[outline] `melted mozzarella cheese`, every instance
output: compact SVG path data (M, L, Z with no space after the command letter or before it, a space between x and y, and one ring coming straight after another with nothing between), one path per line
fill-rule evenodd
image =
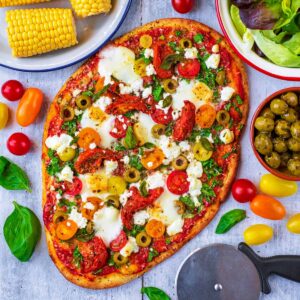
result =
M135 252L136 254L139 250L139 248L138 246L135 238L130 236L129 236L128 240L124 247L120 250L120 254L125 257L129 257L133 251L134 254Z
M57 135L52 136L47 138L45 142L46 146L50 149L57 151L58 153L62 153L67 147L69 147L73 139L72 137L64 133L59 136Z
M139 79L141 77L135 73L134 70L135 55L134 52L127 48L122 46L108 46L104 50L100 52L100 59L98 67L98 70L101 76L105 77L105 84L111 83L111 75L120 81L125 83L130 84Z
M120 233L122 229L123 225L121 220L120 211L113 207L109 207L105 206L99 210L95 213L93 218L95 234L96 236L101 237L106 246L109 246L110 242L114 240Z
M66 165L62 170L60 173L56 174L57 175L59 180L62 181L67 181L72 183L73 182L73 178L74 174L71 168L69 167L71 166Z
M140 112L139 115L139 122L141 125L143 129L144 137L147 142L155 143L155 139L152 135L151 131L153 126L156 125L157 125L152 119L150 116L144 113Z

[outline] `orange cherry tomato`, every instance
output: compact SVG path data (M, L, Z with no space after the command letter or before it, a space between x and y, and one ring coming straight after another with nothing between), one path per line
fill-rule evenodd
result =
M255 196L251 202L250 203L250 207L253 212L254 213L260 217L272 220L280 220L284 218L286 214L286 211L284 206L279 201L272 197L266 195L262 195L260 194L256 196Z
M77 224L73 221L68 219L59 223L56 229L56 236L61 240L68 240L73 237L76 233L78 229L78 228Z
M155 148L154 150L145 152L142 158L141 159L141 164L148 170L153 170L157 168L162 164L164 159L164 155L163 151L159 148Z
M43 101L43 95L42 91L36 88L28 88L25 92L20 101L16 112L16 118L19 125L24 127L28 126L33 123L36 119L41 109L41 108Z
M213 124L216 118L216 110L212 106L208 104L204 104L197 110L196 115L196 123L202 128L210 128Z
M83 216L84 217L89 220L92 220L95 213L100 207L103 204L101 199L97 197L88 197L87 200L87 202L83 202L81 212Z
M163 236L165 231L165 226L161 221L154 219L152 219L147 223L145 228L146 232L150 237L155 238L159 238Z
M95 87L95 93L96 93L103 89L104 87L104 79L105 78L101 77L97 80Z
M97 131L91 128L87 127L86 127L79 132L78 137L78 143L79 147L84 149L87 150L89 149L90 145L90 144L95 143L98 147L100 146L101 138Z

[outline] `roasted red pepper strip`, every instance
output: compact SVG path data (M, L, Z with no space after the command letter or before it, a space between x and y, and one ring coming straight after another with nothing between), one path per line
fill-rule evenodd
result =
M77 159L74 166L76 171L80 174L91 173L95 172L101 167L102 163L102 161L106 159L108 160L117 161L121 159L122 157L122 153L120 152L115 152L111 150L98 149L94 149L92 150L88 150L81 153Z
M191 132L194 126L195 122L195 113L196 109L194 104L189 101L185 100L184 103L185 104L182 110L180 118L176 121L173 132L173 137L175 141L182 141L188 137L188 136Z
M127 229L131 230L132 228L132 220L134 213L141 210L145 208L151 204L163 193L164 189L161 187L149 190L148 196L147 197L143 197L140 193L136 187L131 187L130 190L132 192L132 196L130 197L121 211L121 217L124 225Z
M153 48L154 52L153 64L158 77L162 79L171 78L173 75L173 70L165 70L161 68L161 65L163 61L166 56L173 53L172 49L165 43L166 42L161 41L157 43L156 43Z

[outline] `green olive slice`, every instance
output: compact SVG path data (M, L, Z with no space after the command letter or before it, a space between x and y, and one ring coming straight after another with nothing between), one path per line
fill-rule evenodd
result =
M74 109L70 106L62 106L60 110L60 114L61 118L65 121L69 121L73 120L75 116Z
M219 124L223 126L225 126L229 124L230 118L230 114L225 110L221 110L217 112L216 119Z
M116 265L119 266L126 264L128 262L128 258L126 257L125 257L118 252L117 252L113 254L113 260Z
M84 110L88 108L92 105L92 101L90 97L85 95L81 95L77 97L75 101L78 108L82 110Z
M105 204L108 206L112 206L116 208L119 208L120 207L120 203L119 196L117 195L110 195L106 197Z
M125 170L124 177L125 181L129 182L130 183L138 182L140 179L140 173L137 169L133 168L132 168Z
M136 237L136 241L138 246L142 247L146 247L150 245L152 239L151 238L145 231L141 231L143 232L138 233Z

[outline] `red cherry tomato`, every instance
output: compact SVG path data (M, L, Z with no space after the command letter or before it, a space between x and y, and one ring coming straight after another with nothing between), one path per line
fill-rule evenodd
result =
M155 109L151 116L154 122L158 123L159 124L167 125L168 124L173 120L172 115L172 107L170 107L167 113L163 112L165 111L161 109Z
M126 132L128 127L131 123L129 119L127 117L123 116L116 117L113 128L110 132L110 135L115 138L122 138L126 136Z
M124 247L127 242L127 237L125 232L123 231L121 231L121 232L117 238L112 241L111 241L110 245L110 249L114 252L118 252Z
M241 119L241 113L237 111L234 107L231 107L229 111L231 117L235 122L239 122Z
M67 194L73 196L75 196L79 194L81 192L82 188L82 184L81 180L77 177L74 177L73 182L71 183L67 181L64 182L65 188L66 195Z
M188 192L189 188L189 183L187 179L188 179L187 173L184 171L174 171L170 173L167 179L167 186L170 192L177 195L181 195Z
M19 155L19 156L27 154L29 151L31 146L31 142L29 138L24 134L19 132L20 133L15 133L11 135L7 141L7 147L10 152L15 155Z
M200 62L196 59L189 59L182 62L178 65L178 71L181 76L188 79L192 79L196 77L199 73L201 68Z
M2 85L2 87L1 91L4 98L11 101L16 101L21 99L25 91L25 90L23 86L19 81L15 80L9 80Z
M232 187L232 194L235 200L241 203L249 202L250 201L256 196L257 192L257 190L255 186L252 182L247 179L239 179L235 181Z
M195 0L172 0L172 5L175 10L179 13L183 14L187 13L191 11L194 5Z

